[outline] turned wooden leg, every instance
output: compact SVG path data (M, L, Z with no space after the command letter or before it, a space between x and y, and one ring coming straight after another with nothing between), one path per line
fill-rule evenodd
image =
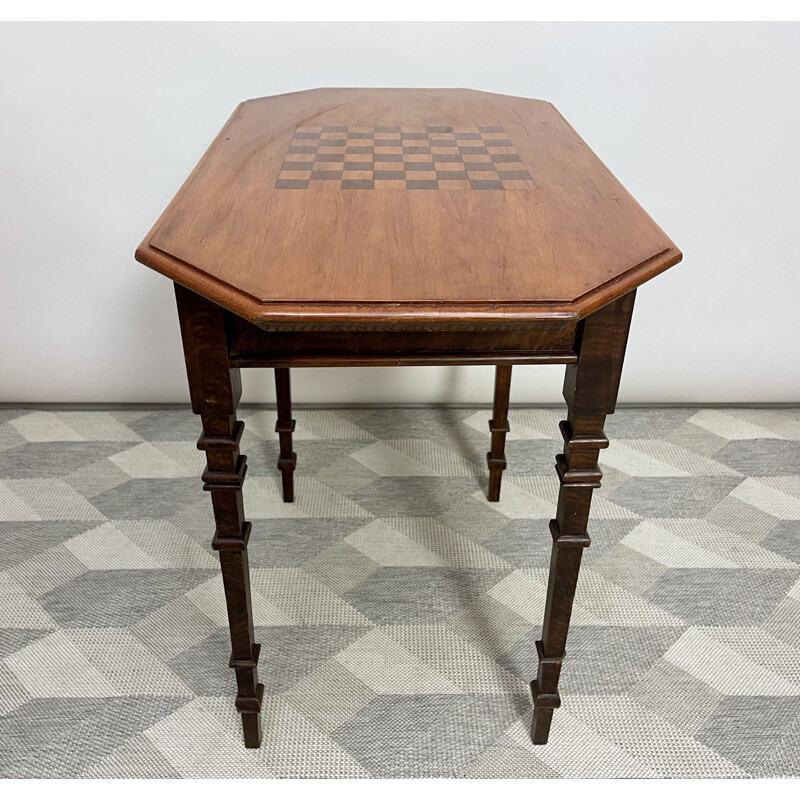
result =
M232 651L229 665L234 669L237 683L236 709L241 713L246 748L258 748L261 741L260 713L264 688L258 681L257 666L261 647L255 643L247 552L247 544L252 525L244 519L242 488L246 470L246 456L240 455L239 444L245 424L236 419L236 408L241 395L239 369L230 369L223 309L177 284L176 291L193 411L201 416L203 431L197 446L206 453L207 467L202 476L205 490L210 491L216 526L212 547L219 553L229 623Z
M587 527L593 489L599 488L602 475L598 466L599 450L608 446L603 427L606 415L614 412L635 293L631 293L595 312L580 323L577 336L578 363L567 367L564 388L569 417L559 425L565 442L563 453L556 457L556 466L560 487L556 516L549 524L553 540L542 639L536 643L539 661L537 677L531 684L534 706L532 738L534 744L547 744L553 712L560 704L558 685L583 549L591 544Z
M292 436L297 422L291 418L291 407L290 374L289 368L279 368L274 368L275 378L278 418L274 429L279 435L279 441L280 451L277 465L282 477L283 502L294 502L294 487L293 474L296 467L297 454L292 451Z
M487 455L487 462L489 469L489 478L488 501L499 502L502 474L507 465L504 452L506 436L510 429L508 421L508 415L511 375L511 365L496 365L493 410L493 415L489 422L489 428L491 432L491 448Z

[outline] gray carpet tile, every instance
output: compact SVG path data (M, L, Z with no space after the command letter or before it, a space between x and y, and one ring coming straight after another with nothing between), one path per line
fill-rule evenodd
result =
M259 751L244 750L236 708L223 589L210 540L214 530L211 503L200 482L199 421L187 408L83 410L0 409L0 777L121 778L288 777L472 777L476 778L800 776L800 425L796 409L688 408L623 408L606 423L611 446L601 454L604 485L596 494L561 681L562 699L547 747L531 746L529 682L536 673L535 641L540 637L557 485L552 458L559 449L559 409L512 407L502 499L496 505L485 502L489 409L298 409L296 503L281 503L273 410L246 406L243 445L250 466L244 492L245 511L253 523L249 552L264 704L264 744Z
M698 625L750 625L763 623L775 607L800 577L800 570L736 569L673 569L666 572L644 593L647 598L666 610L678 614L689 622Z
M671 408L626 407L620 409L613 415L607 418L604 428L607 435L610 439L639 439L668 438L671 433L680 427L694 415L694 410L685 408Z
M364 518L311 518L269 520L269 537L251 537L248 553L251 567L299 567L364 526ZM265 525L259 523L259 530Z
M191 415L187 415L184 409L162 409L154 411L150 411L126 424L144 439L150 441L191 441L197 439L197 419Z
M92 498L92 504L103 514L110 519L160 519L174 515L196 501L198 488L196 480L189 478L158 479L154 478L131 479L131 480Z
M125 450L129 445L124 442L81 442L61 441L59 442L27 442L22 446L0 452L0 479L27 478L49 478L62 477L103 458Z
M430 567L385 567L373 573L344 595L344 599L379 625L406 622L434 622L445 620L484 593L509 572L491 569L461 569Z
M9 746L0 750L0 773L10 778L51 777L77 777L92 765L100 761L116 748L160 719L172 713L185 703L185 698L131 696L127 697L34 700L0 721L0 734Z
M763 539L759 542L761 546L781 555L785 558L800 564L800 520L783 520L770 530Z
M178 569L121 569L117 570L91 570L40 597L41 606L64 627L124 627L132 625L145 616L174 598L178 597L215 574L212 570Z
M609 496L610 500L642 517L682 517L703 518L719 503L742 481L738 477L697 475L688 477L633 477Z
M356 756L375 778L457 777L474 757L494 741L517 716L526 702L526 698L459 695L418 694L398 696L382 695L356 714L352 720L333 731L334 738ZM375 736L380 728L381 736Z
M52 629L12 628L0 628L0 658L3 658L14 653L32 643L42 638L50 633Z
M405 516L438 516L476 488L477 484L474 479L456 477L424 476L401 476L377 477L371 484L349 495L354 501L375 515L382 517Z
M87 522L56 520L45 520L43 521L0 521L0 568L8 569L29 560L61 543L71 539L96 526L97 522Z
M791 476L797 474L797 467L800 462L800 442L775 439L763 439L755 449L750 440L738 440L729 442L713 455L716 460L744 474L752 476Z
M682 634L682 628L653 626L648 627L596 626L575 625L570 631L568 652L565 662L566 666L561 681L561 687L565 693L614 695L629 692ZM535 675L537 664L535 642L540 636L540 630L534 630L514 645L506 656L499 659L500 663L522 678ZM585 668L581 670L571 670L570 665L582 663Z
M770 696L735 696L723 698L696 735L697 740L707 744L757 777L778 777L787 773L795 775L800 758L797 752L786 752L782 745L792 737L796 748L798 725L800 721L800 697ZM777 763L775 756L782 752L789 763Z

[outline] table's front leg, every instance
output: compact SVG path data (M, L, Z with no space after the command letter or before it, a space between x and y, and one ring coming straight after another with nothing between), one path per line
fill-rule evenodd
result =
M556 468L561 483L556 516L549 525L553 540L542 639L537 644L539 663L537 678L531 684L534 706L532 737L534 744L547 744L553 712L560 704L558 685L583 548L590 544L587 526L593 489L599 488L602 475L598 466L599 450L609 445L603 430L606 415L614 412L634 300L633 292L595 312L580 323L577 335L578 362L567 367L563 393L568 405L568 418L560 424L565 443L564 451L556 459Z
M259 748L261 739L260 713L264 687L258 681L257 668L260 646L255 644L247 551L247 544L251 526L244 518L242 486L246 470L246 458L238 452L244 424L236 419L236 410L241 393L239 370L230 368L223 312L221 308L176 284L176 293L193 411L201 416L203 431L197 446L206 453L207 467L203 474L204 489L211 493L216 529L212 547L219 552L232 646L230 665L235 671L237 686L236 708L241 714L246 747Z
M293 475L297 461L297 456L292 447L292 437L297 423L292 417L290 379L290 369L276 367L274 371L276 391L277 419L275 429L279 436L279 457L277 465L281 474L283 497L284 502L294 502L294 479Z
M495 369L495 376L493 410L492 419L488 420L491 434L491 445L490 450L487 454L487 462L489 469L489 477L488 500L492 502L498 502L500 498L500 491L503 472L506 468L505 449L506 436L510 429L508 417L512 365L498 364Z

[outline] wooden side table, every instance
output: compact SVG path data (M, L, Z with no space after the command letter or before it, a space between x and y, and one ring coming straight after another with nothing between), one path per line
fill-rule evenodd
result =
M590 543L587 527L592 491L600 486L599 450L609 445L603 431L605 416L614 412L636 287L681 260L681 254L549 102L464 90L322 89L246 101L237 109L135 254L138 260L174 280L192 403L203 424L198 447L207 454L204 488L211 492L217 532L211 545L220 555L232 644L231 666L235 671L246 747L259 747L263 687L256 676L260 649L254 638L247 553L251 524L245 520L242 495L247 459L238 451L244 424L235 417L241 392L240 367L274 367L278 402L277 426L284 501L293 501L294 455L289 380L290 367L475 364L497 365L488 470L490 501L500 496L512 364L566 364L564 394L569 411L560 428L566 445L555 461L561 485L555 518L549 523L553 543L538 672L533 684L533 743L546 744L554 708L560 705L558 684L582 552Z

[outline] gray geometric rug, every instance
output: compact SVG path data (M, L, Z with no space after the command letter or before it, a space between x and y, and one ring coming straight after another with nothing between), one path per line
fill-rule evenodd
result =
M62 412L0 409L0 775L6 777L709 777L800 776L800 413L795 409L622 409L606 423L611 446L600 454L605 480L595 499L561 684L562 700L547 747L529 743L530 701L527 683L535 674L551 537L547 525L555 510L559 408L513 408L501 503L485 502L488 408L296 410L296 503L283 504L279 495L274 410L242 409L249 469L244 495L247 518L253 521L250 556L261 677L266 686L263 747L256 752L242 747L218 562L209 544L213 534L210 498L201 488L202 455L195 447L200 425L188 409Z

